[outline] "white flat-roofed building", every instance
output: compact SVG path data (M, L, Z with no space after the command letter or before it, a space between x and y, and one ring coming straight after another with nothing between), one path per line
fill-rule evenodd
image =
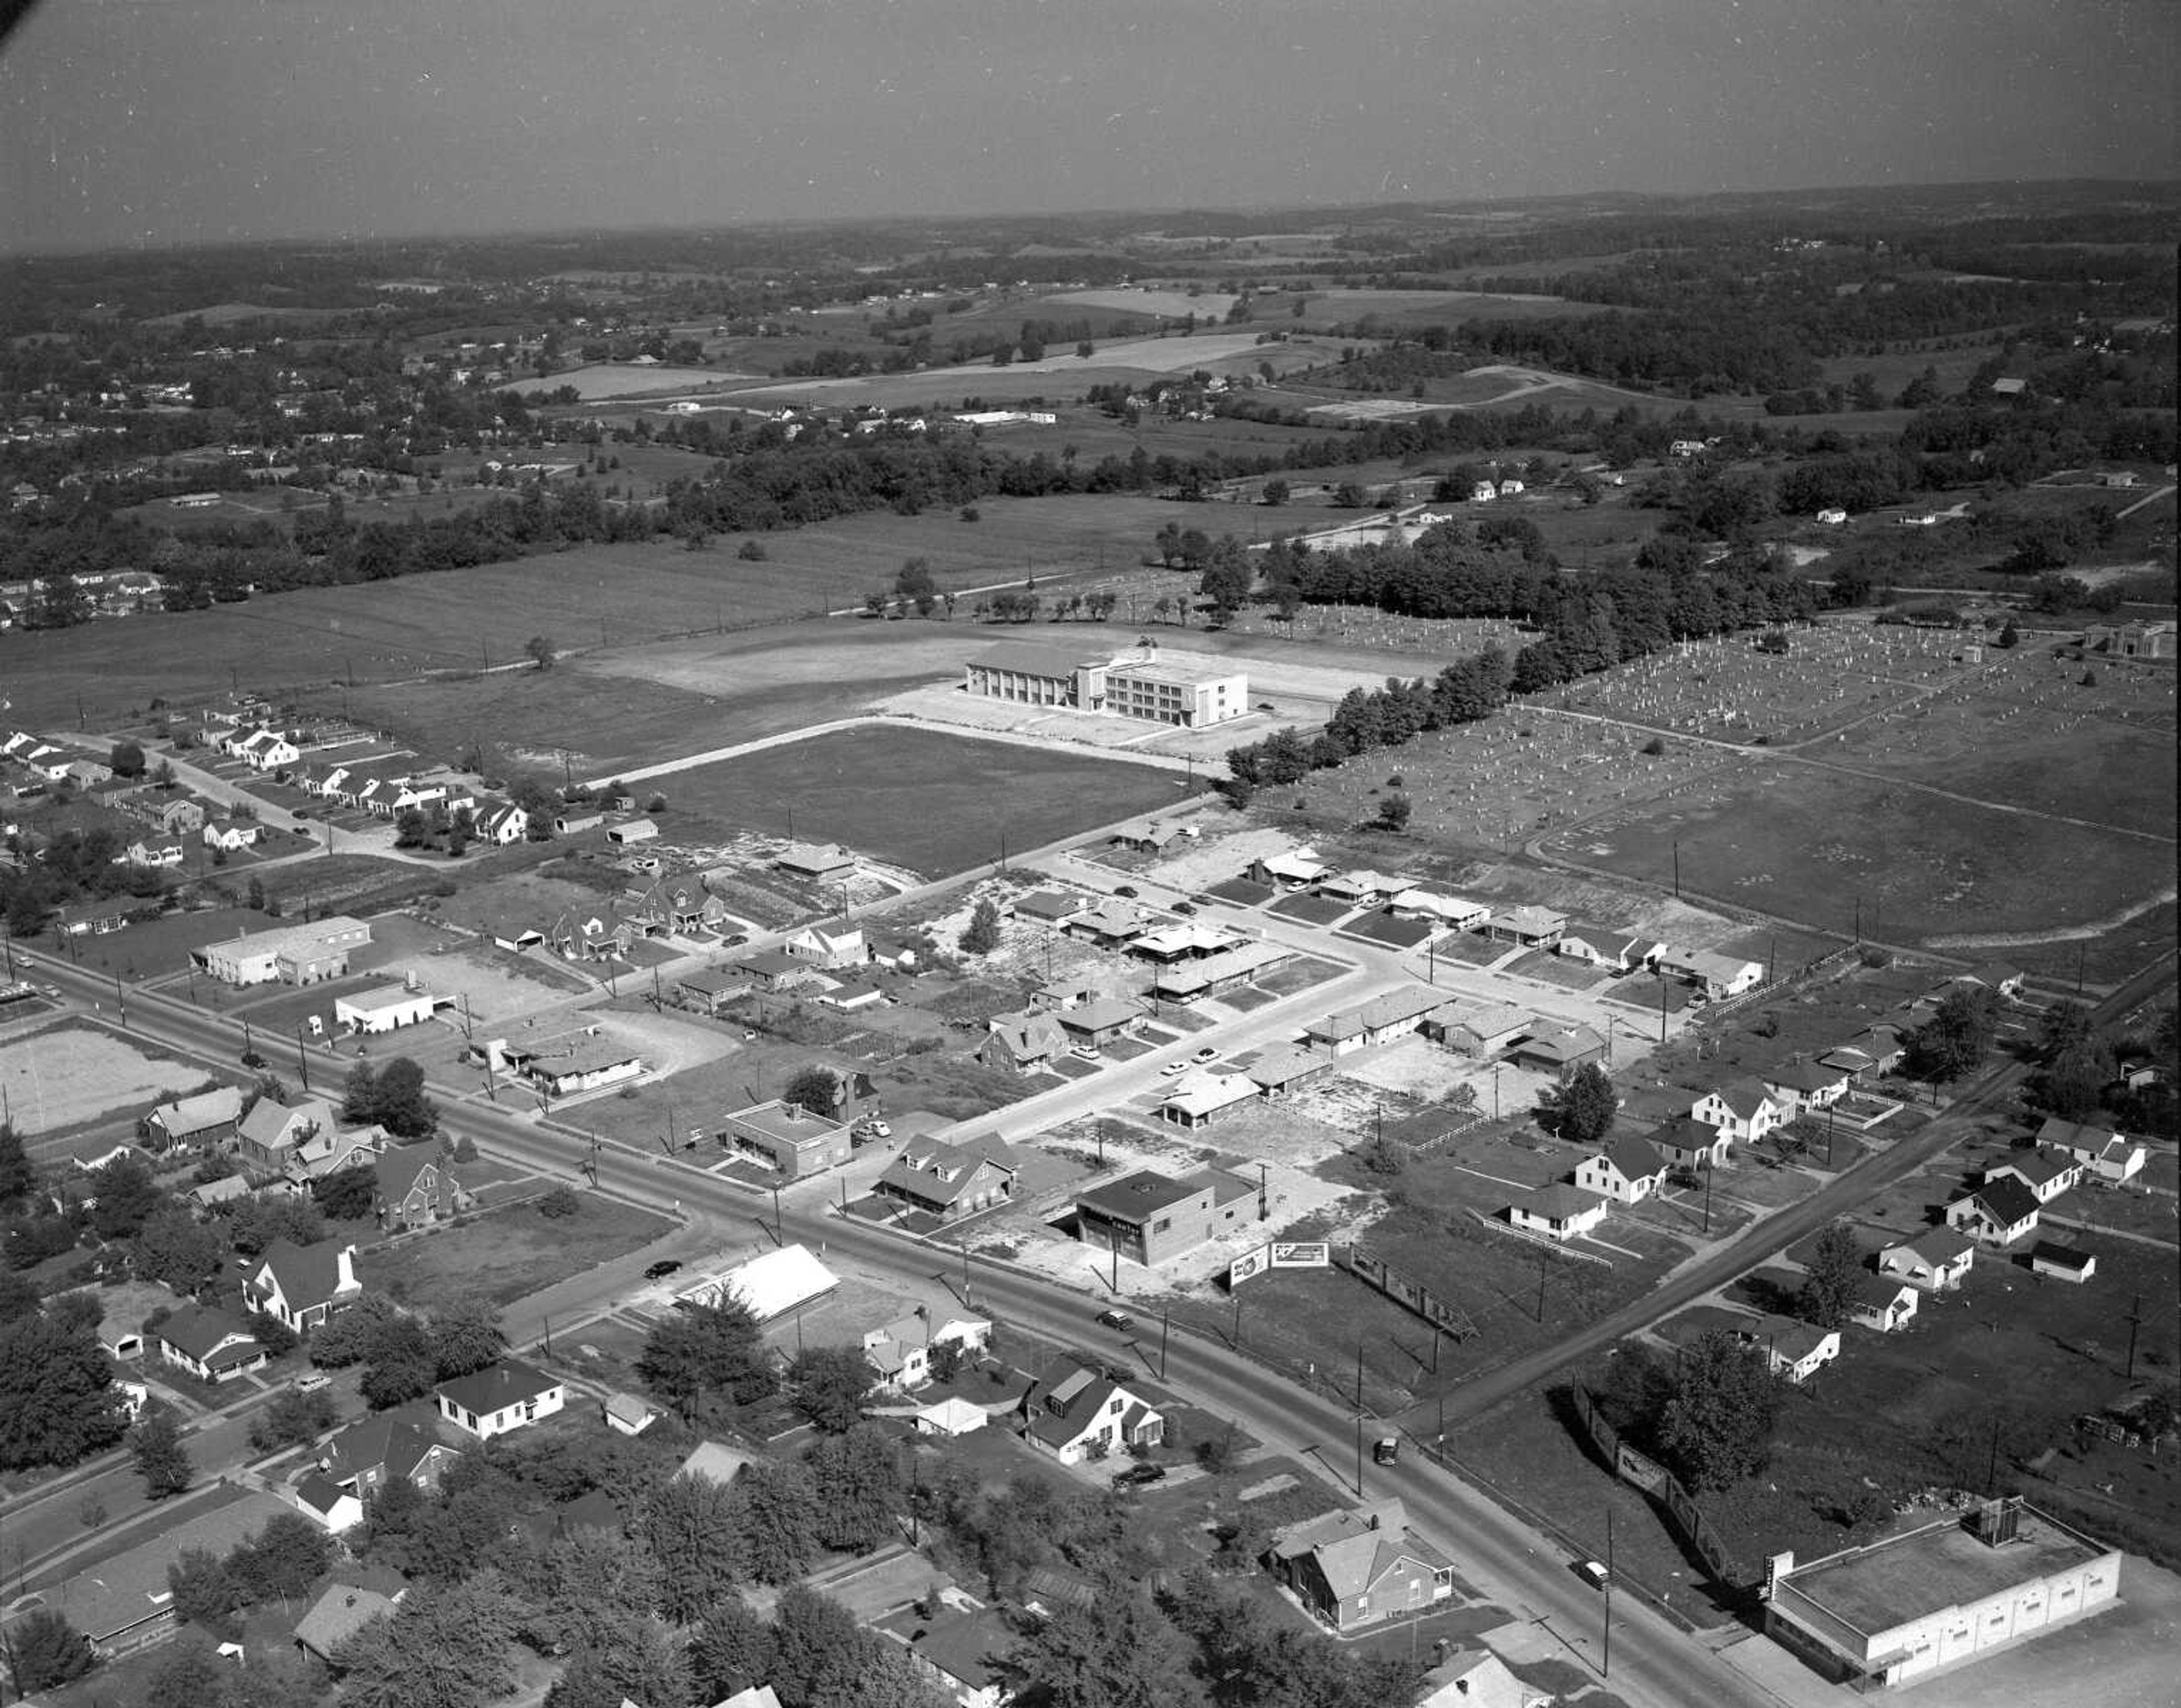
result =
M213 976L237 986L277 981L304 985L346 975L351 950L371 943L370 924L347 916L330 916L311 922L248 934L232 939L207 944L191 956Z
M1910 1683L1969 1662L2080 1617L2117 1597L2122 1556L2014 1499L1986 1502L1964 1518L1949 1518L1862 1548L1849 1550L1797 1568L1791 1553L1773 1561L1765 1624L1769 1635L1830 1678L1865 1689Z
M1063 708L1195 728L1241 716L1249 708L1247 677L1218 660L1162 655L1155 645L1117 656L1108 653L1085 654L1035 642L1007 642L993 647L965 664L964 690L973 695L1025 705Z

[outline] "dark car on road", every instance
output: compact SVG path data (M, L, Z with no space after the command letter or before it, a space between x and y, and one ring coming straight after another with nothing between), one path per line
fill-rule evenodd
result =
M643 1272L644 1279L655 1281L676 1273L683 1267L682 1262L675 1259L661 1259L649 1265Z
M1096 1323L1118 1331L1124 1331L1133 1325L1133 1318L1129 1313L1115 1309L1107 1309L1099 1312L1096 1318Z

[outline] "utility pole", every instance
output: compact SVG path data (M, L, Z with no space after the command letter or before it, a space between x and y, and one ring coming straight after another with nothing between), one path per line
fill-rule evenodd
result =
M2141 1296L2140 1292L2134 1296L2130 1314L2127 1319L2130 1329L2125 1379L2132 1380L2135 1364L2138 1336L2141 1321Z
M1363 1389L1363 1353L1361 1346L1359 1340L1356 1358L1356 1392L1359 1417L1364 1403Z
M1540 1268L1538 1303L1536 1309L1536 1320L1540 1325L1543 1321L1549 1268L1548 1258L1544 1249L1540 1247Z
M1679 861L1679 847L1678 838L1672 842L1673 889L1676 899L1680 900L1681 896L1681 889Z
M1160 1375L1162 1381L1167 1380L1169 1320L1168 1309L1162 1305L1161 1316L1160 1366Z
M1362 1413L1359 1410L1356 1419L1356 1485L1358 1499L1361 1500L1364 1495L1364 1459L1363 1456L1364 1420Z
M1607 1512L1607 1568L1604 1594L1601 1677L1610 1678L1611 1601L1614 1577L1614 1545L1613 1512L1610 1507Z
M299 1070L301 1088L307 1094L311 1089L307 1065L307 1057L303 1036L302 1024L299 1020L296 1031Z

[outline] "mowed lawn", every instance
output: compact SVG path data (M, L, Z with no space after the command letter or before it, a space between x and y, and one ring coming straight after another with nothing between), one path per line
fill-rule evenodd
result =
M835 842L935 878L1001 857L1003 849L1018 852L1181 800L1182 778L1140 764L968 738L933 730L879 727L839 731L672 774L655 784L671 801L676 824L710 824L722 832L751 829L777 833L791 816L798 840Z
M672 1230L666 1219L585 1193L575 1215L553 1220L540 1215L533 1200L479 1216L465 1226L447 1228L362 1254L359 1266L369 1286L404 1303L423 1309L442 1308L459 1298L483 1296L504 1306L642 1247Z

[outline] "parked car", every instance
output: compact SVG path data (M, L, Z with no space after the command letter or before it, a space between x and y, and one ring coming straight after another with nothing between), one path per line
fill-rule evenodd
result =
M1079 1058L1094 1061L1100 1059L1102 1054L1096 1046L1085 1043L1071 1046L1070 1054Z
M655 1261L646 1268L643 1273L645 1280L655 1281L676 1273L682 1268L682 1261L670 1259Z
M1129 899L1136 899L1139 895L1139 891L1133 886L1126 884L1116 885L1113 892L1115 896Z
M1173 903L1172 911L1179 915L1192 916L1197 912L1197 906L1190 901L1183 901Z
M887 1139L892 1136L892 1130L887 1122L881 1119L873 1118L862 1121L855 1131L864 1138L871 1139Z
M1163 1479L1167 1474L1165 1467L1153 1463L1144 1462L1131 1465L1114 1474L1112 1481L1117 1488L1144 1485Z
M1133 1317L1124 1311L1110 1308L1099 1311L1095 1320L1099 1325L1120 1331L1125 1331L1133 1326Z
M312 1371L299 1377L294 1383L295 1391L300 1394L310 1394L323 1391L330 1386L332 1378L322 1371Z
M1198 1064L1208 1063L1217 1059L1219 1053L1216 1047L1207 1044L1198 1048L1192 1057L1193 1061Z
M1184 1061L1176 1061L1162 1066L1158 1071L1159 1077L1168 1078L1176 1077L1186 1071L1189 1063Z
M1605 1566L1598 1561L1593 1559L1581 1562L1574 1568L1577 1575L1595 1589L1603 1590L1609 1581L1610 1575Z

